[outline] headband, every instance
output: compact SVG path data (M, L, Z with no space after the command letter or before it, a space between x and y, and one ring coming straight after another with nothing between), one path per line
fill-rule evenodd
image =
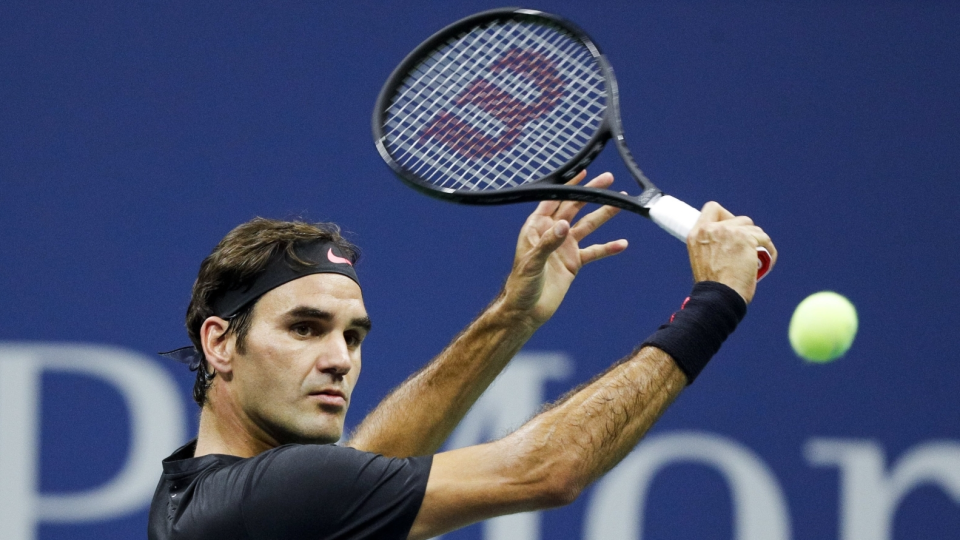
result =
M286 283L304 276L321 273L336 273L350 278L359 285L359 281L351 261L344 257L334 242L323 240L304 243L296 243L293 250L298 259L311 263L304 265L287 257L286 250L280 250L273 254L263 271L252 280L244 285L229 289L212 302L214 314L225 319L230 319L245 307L269 291Z
M350 259L346 258L334 242L327 240L294 243L293 250L297 258L310 264L303 264L287 256L286 250L277 250L270 258L264 269L251 280L227 290L211 302L214 315L226 319L230 319L243 309L271 290L291 281L313 274L332 273L343 275L351 279L359 285L359 281ZM198 368L203 355L192 346L189 346L159 354L190 366L192 370Z

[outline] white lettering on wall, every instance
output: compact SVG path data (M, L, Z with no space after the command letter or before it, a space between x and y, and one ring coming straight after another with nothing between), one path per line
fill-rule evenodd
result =
M78 523L116 519L144 509L149 503L159 477L161 460L185 440L187 423L183 398L171 376L156 363L136 352L114 347L83 344L0 343L0 502L0 524L3 540L35 540L38 523ZM599 480L585 507L583 535L584 540L642 540L647 495L656 473L671 464L694 463L708 466L720 473L730 490L735 540L791 540L791 520L783 492L774 474L757 454L734 440L706 432L674 432L646 438L619 466ZM130 451L119 473L91 490L67 493L39 493L41 379L44 372L61 372L96 378L114 387L124 399L130 423ZM869 440L813 438L804 447L806 459L814 466L836 466L840 475L840 540L891 540L895 512L905 497L923 483L937 485L960 506L960 441L931 441L917 444L888 468L882 445ZM519 354L470 411L450 439L448 449L477 444L506 435L537 413L545 400L547 382L569 378L574 365L564 353L523 353ZM541 532L540 513L525 513L489 520L483 526L484 540L540 540Z
M650 485L657 472L670 464L690 462L706 465L716 469L726 480L731 492L734 529L733 538L740 540L789 540L791 536L790 518L783 493L774 475L761 458L746 447L733 440L712 434L699 432L679 432L654 436L645 440L615 468L600 480L588 505L585 517L584 540L639 540L643 538L643 519L647 494Z
M34 540L38 522L59 523L76 523L113 519L141 510L148 505L160 476L162 459L185 441L185 413L182 399L174 380L153 361L134 351L113 347L82 344L52 344L0 343L0 473L5 481L0 493L0 522L3 526L5 540ZM116 388L125 400L130 421L131 439L127 459L121 470L104 484L87 491L65 494L41 494L38 490L39 469L40 395L41 377L44 371L66 372L98 378Z
M903 498L920 484L931 483L940 486L956 503L960 505L960 444L952 441L937 441L920 444L903 455L888 473L885 469L885 456L881 446L873 441L815 438L806 443L805 456L814 465L838 467L840 472L840 540L890 540L896 510Z

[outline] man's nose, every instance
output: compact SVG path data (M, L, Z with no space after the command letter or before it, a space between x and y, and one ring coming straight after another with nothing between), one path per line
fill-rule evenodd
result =
M324 349L318 359L318 369L322 372L331 374L339 378L344 376L349 372L352 367L351 351L347 344L345 337L341 335L338 336L332 335L326 341Z

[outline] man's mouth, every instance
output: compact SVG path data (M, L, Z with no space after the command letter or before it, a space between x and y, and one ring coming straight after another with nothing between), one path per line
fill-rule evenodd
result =
M341 408L345 407L347 403L346 395L338 389L325 389L312 392L309 393L309 398L317 402L322 405Z

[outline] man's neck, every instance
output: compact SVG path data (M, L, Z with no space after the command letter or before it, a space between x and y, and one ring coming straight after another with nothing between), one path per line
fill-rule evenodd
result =
M276 446L270 442L257 438L250 433L249 421L245 422L237 411L230 407L218 406L209 400L201 409L200 422L195 457L211 454L223 454L247 458L257 455Z

